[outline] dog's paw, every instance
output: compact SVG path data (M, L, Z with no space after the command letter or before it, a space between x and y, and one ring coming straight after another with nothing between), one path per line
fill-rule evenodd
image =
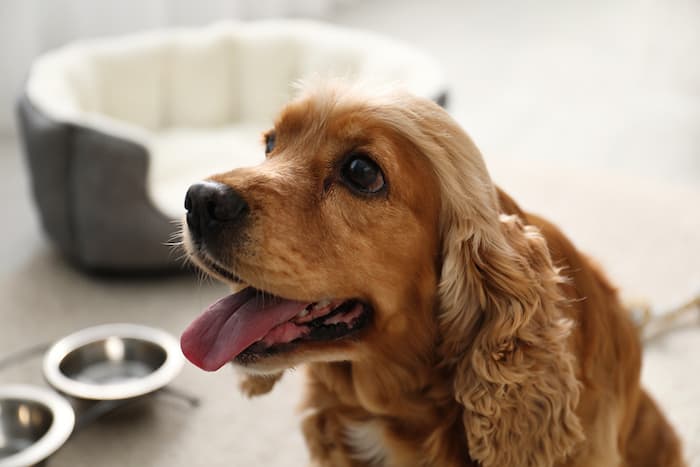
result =
M281 377L283 373L282 372L272 375L243 375L238 387L244 395L250 398L265 394L271 391L274 386Z

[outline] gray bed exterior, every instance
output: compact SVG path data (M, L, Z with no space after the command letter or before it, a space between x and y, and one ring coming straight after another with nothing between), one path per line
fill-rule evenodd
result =
M113 272L175 270L182 268L181 254L166 244L178 229L177 220L167 218L151 202L146 191L149 156L146 148L139 144L94 129L53 120L38 109L23 94L17 104L18 125L30 175L33 194L45 232L67 258L82 268L102 272Z

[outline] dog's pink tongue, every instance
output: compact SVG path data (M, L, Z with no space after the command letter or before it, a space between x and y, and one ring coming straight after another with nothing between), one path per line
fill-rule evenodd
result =
M249 287L239 292L225 297L208 307L184 332L181 337L181 347L184 354L193 364L207 371L215 371L235 357L252 344L260 340L276 326L291 319L306 307L307 303L263 296Z

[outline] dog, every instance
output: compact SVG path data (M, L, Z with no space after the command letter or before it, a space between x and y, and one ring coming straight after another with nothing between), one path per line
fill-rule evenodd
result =
M651 467L683 467L680 441L658 407L640 385L641 354L638 333L616 291L598 267L577 250L555 225L522 209L492 181L476 145L442 108L430 101L399 91L370 93L360 87L331 84L312 86L285 107L264 138L265 161L257 166L215 175L187 190L183 239L190 261L237 292L211 305L181 336L182 352L197 366L212 372L230 361L246 375L241 386L249 396L268 392L286 369L304 364L309 375L303 431L314 466Z

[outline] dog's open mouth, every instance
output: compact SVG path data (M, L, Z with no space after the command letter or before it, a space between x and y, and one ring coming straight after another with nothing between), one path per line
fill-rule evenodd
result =
M181 345L184 355L194 364L207 371L215 371L231 360L245 360L286 350L291 346L308 341L326 341L344 338L363 328L369 320L372 307L356 299L342 300L325 300L311 303L297 301L271 296L252 287L247 287L239 292L223 298L213 304L185 330L181 338Z

